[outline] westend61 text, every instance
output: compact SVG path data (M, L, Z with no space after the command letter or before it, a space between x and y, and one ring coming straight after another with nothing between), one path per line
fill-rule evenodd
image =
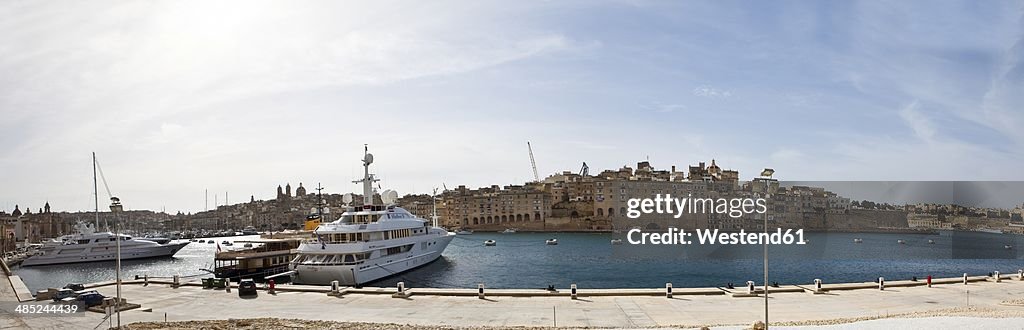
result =
M738 232L724 232L720 233L718 229L711 230L705 229L695 229L698 244L706 245L755 245L770 244L774 245L805 244L803 229L794 230L789 228L784 231L780 227L774 232L769 233L759 232L746 232L742 229ZM627 233L627 239L630 244L639 245L649 244L654 245L684 245L693 244L692 233L682 229L671 228L665 232L653 233L645 232L635 227Z

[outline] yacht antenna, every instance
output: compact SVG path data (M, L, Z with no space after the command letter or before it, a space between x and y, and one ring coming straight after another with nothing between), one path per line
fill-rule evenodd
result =
M369 174L369 165L373 163L373 155L368 152L368 145L364 143L364 156L363 160L364 174L364 178L357 181L353 181L353 183L363 183L363 189L364 209L369 209L373 204L373 183L379 181L379 179L375 179L373 174Z
M324 221L323 217L324 201L322 197L322 193L321 191L325 188L321 187L319 181L316 189L317 191L317 214L319 218L319 221L323 222Z
M433 227L437 227L438 225L438 218L437 214L436 201L437 189L436 186L433 190L432 201L432 213Z

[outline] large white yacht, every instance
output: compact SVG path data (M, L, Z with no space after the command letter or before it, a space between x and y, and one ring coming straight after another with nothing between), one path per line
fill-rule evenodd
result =
M189 242L184 242L161 244L151 241L133 238L127 235L118 235L108 232L95 232L94 228L84 223L76 224L77 234L63 236L56 240L47 242L35 254L24 261L22 266L32 266L116 260L116 236L121 238L121 260L169 256L173 255Z
M397 192L390 190L381 191L381 199L385 205L373 205L374 190L372 184L378 180L369 171L369 166L373 161L373 156L364 150L364 178L353 183L363 183L363 204L361 208L347 206L346 210L337 221L320 224L314 231L314 238L303 242L297 250L297 255L289 265L294 272L293 282L301 284L327 285L336 280L342 285L359 285L425 265L437 259L456 235L412 214L403 208L396 206ZM345 194L344 201L348 204L352 202L352 194Z

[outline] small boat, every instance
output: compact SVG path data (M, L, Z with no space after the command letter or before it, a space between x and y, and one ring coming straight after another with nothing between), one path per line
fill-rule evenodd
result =
M622 244L622 240L620 239L612 239L611 242L612 245L620 245Z
M494 240L487 240L484 242L484 246L494 246L496 245L496 241Z
M905 240L901 239L898 239L897 242L899 244L904 244L906 243Z
M546 245L557 245L558 243L557 239L553 238L549 239L548 238L545 242Z
M509 234L516 233L517 231L517 229L513 228L508 228L501 232L501 233L505 234Z
M216 243L212 240L207 241L208 244L211 244Z
M935 244L935 241L931 239L929 239L928 242L928 244Z
M225 246L232 246L233 244L232 242L228 241L222 241L221 244Z
M457 235L471 235L473 234L473 230L463 229L456 232Z
M1004 249L1012 249L1013 247L1012 245L1006 244L1008 245L1004 245Z
M854 238L853 241L855 243L861 243L864 241L860 238Z
M206 240L198 240L198 243L206 243Z
M243 246L243 247L248 248L254 247L253 246L253 244L251 243L245 243Z

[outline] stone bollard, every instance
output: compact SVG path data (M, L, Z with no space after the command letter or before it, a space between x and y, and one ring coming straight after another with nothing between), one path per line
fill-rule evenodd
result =
M815 290L814 288L814 293L821 293L822 291L822 280L820 279L815 279L814 282Z
M180 275L176 274L173 277L172 287L176 288L180 286Z
M753 281L748 281L746 282L747 286L747 293L750 294L754 294L755 290L754 291L755 282Z
M231 291L231 282L230 278L225 278L225 284L226 292L230 293Z
M481 284L478 284L478 298L481 299L485 299L485 287L483 283L479 283Z
M884 277L879 277L878 282L878 286L879 290L884 290Z
M571 299L576 300L577 298L577 285L575 284L571 284L570 289L570 293Z
M1001 281L1001 277L999 271L994 271L993 274L996 283L1000 283Z
M329 293L329 295L338 295L340 291L340 288L339 281L335 280L333 281L331 281L331 290Z
M967 273L963 273L963 284L966 285L968 284L968 275Z
M672 288L672 283L666 283L666 296L667 298L671 298L673 297Z
M1024 281L1024 269L1019 269L1018 272L1018 281Z

